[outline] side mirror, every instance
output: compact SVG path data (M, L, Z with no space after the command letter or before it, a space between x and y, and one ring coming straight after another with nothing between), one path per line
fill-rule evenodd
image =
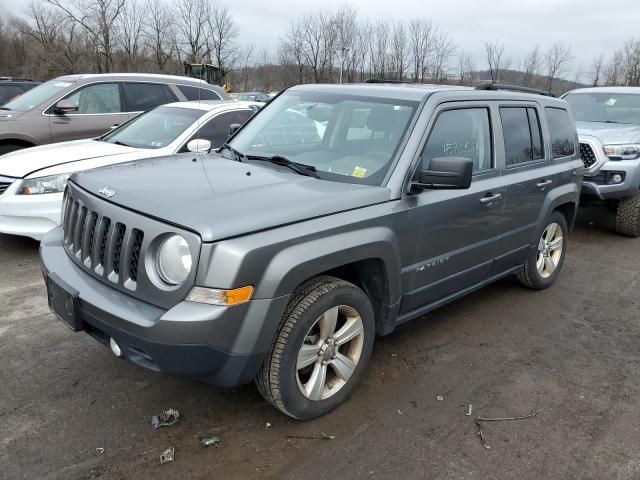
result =
M63 99L56 103L53 109L55 113L62 114L74 112L78 111L79 107L78 105L71 101Z
M235 134L242 126L243 125L239 124L235 123L237 124L231 124L229 128L229 136L231 136Z
M205 153L210 151L212 147L211 141L204 139L195 139L190 141L187 145L187 150L194 153Z
M463 157L435 157L430 161L429 170L418 171L418 182L414 181L411 185L419 190L430 189L469 189L471 184L473 171L473 160Z

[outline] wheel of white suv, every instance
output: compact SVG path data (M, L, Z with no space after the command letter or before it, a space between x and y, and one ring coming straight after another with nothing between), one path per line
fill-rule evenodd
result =
M568 234L568 229L565 217L559 212L555 211L548 218L540 235L536 249L532 251L524 266L524 270L518 274L519 280L526 286L533 289L545 289L552 285L556 279L562 267L566 252L566 245Z
M640 236L640 194L636 194L635 196L623 199L618 206L616 217L616 231L620 234L632 237L636 237Z
M265 360L256 380L257 388L265 399L284 413L296 419L306 420L318 417L332 410L345 401L363 375L372 351L375 333L374 313L370 301L363 291L351 283L332 277L324 276L313 279L302 286L294 294L284 314L284 321L279 331L275 344Z

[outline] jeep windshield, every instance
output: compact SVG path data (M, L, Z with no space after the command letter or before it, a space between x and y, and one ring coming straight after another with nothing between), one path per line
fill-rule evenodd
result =
M207 112L193 108L188 108L161 106L138 116L116 129L97 139L105 142L144 149L156 149L165 147L174 141L200 118Z
M577 92L569 94L563 98L570 104L576 121L630 124L635 124L640 125L640 94L609 93L601 92Z
M229 142L230 146L245 156L250 161L286 171L276 164L253 159L249 157L271 158L277 156L307 166L314 167L318 177L327 180L374 185L380 185L387 174L400 144L418 108L418 102L341 94L291 90L282 94L259 113Z
M2 106L3 111L4 110L23 112L29 111L33 109L73 84L73 81L52 80L36 87L26 92L20 96Z

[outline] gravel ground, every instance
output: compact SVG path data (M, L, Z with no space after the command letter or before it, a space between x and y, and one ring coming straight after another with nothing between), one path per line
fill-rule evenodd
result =
M350 401L329 416L302 424L285 417L264 403L251 385L229 390L149 372L116 358L84 333L74 334L48 312L38 261L37 242L0 235L0 387L0 479L252 479L256 478L367 479L409 478L484 479L640 479L640 320L638 315L640 279L640 240L617 237L602 210L590 209L581 213L561 276L555 286L543 292L528 291L509 278L398 329L393 335L378 339L367 377ZM489 417L519 416L542 410L540 414L527 420L482 423L488 450L482 447L474 420L477 415ZM149 417L171 407L179 409L182 417L174 427L152 430ZM200 447L199 436L215 432L222 439L219 448ZM167 447L175 447L175 462L159 465L159 455ZM324 434L335 436L331 441L288 437ZM473 416L464 415L472 403Z

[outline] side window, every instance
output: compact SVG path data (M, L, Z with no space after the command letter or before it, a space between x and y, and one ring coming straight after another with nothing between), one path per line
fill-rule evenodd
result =
M215 91L207 89L194 87L190 86L180 85L176 85L180 91L189 101L206 100L221 100L221 97Z
M511 166L543 158L541 143L540 128L535 109L523 107L500 107L500 113L505 146L505 157L507 166Z
M124 95L127 106L127 111L132 112L146 111L157 106L176 101L176 98L167 85L162 84L142 83L135 83L123 83Z
M248 110L227 112L216 116L200 127L199 133L197 133L190 139L201 138L211 141L213 148L217 148L223 145L229 137L229 129L232 124L244 124L252 115L254 111Z
M77 114L102 114L119 113L123 111L121 103L120 90L117 83L101 83L86 86L81 88L66 98L68 100L78 105L78 109Z
M567 110L559 108L552 108L550 107L545 109L548 124L551 137L552 151L554 159L564 157L575 155L575 140L576 134L569 117Z
M423 169L427 169L433 158L448 156L464 157L473 160L473 171L481 171L493 168L490 118L488 109L484 108L464 108L466 109L448 110L439 114L423 149L422 154Z

